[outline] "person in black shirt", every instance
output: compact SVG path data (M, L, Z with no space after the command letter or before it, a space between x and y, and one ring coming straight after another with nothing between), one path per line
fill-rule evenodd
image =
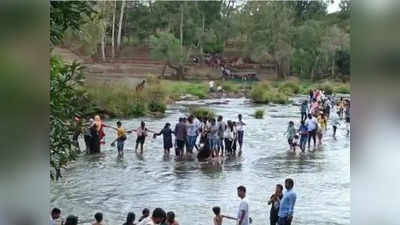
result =
M268 205L271 205L270 214L270 224L272 225L276 225L278 221L279 218L278 215L280 205L280 201L283 197L282 190L283 192L283 187L281 184L277 184L276 187L275 193L271 195L271 196L268 202Z

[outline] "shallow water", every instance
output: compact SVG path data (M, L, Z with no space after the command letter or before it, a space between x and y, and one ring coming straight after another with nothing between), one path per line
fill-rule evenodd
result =
M224 116L225 121L229 119L236 120L238 112L242 114L247 125L244 138L244 148L242 157L224 161L219 167L193 161L175 161L172 152L169 160L163 159L162 136L155 139L147 138L143 158L134 153L135 134L129 135L125 145L125 156L123 160L117 160L116 148L109 145L116 135L114 131L106 129L106 145L102 146L102 155L84 155L75 162L64 173L64 178L50 184L50 207L61 207L64 215L73 214L80 216L80 224L89 224L97 211L103 212L107 225L118 225L123 223L129 210L135 212L137 219L141 214L141 210L146 207L151 209L157 207L174 211L182 225L203 225L212 224L212 206L221 206L223 214L235 216L239 202L236 192L237 185L246 185L251 216L255 225L269 224L267 198L272 194L277 183L283 183L285 178L290 177L294 178L297 201L295 208L294 223L298 225L343 224L350 224L350 138L345 135L344 124L337 132L337 141L331 137L332 131L330 125L323 141L323 146L315 151L304 154L289 152L286 138L284 134L289 120L294 120L297 128L299 119L299 106L290 105L260 106L254 105L245 99L228 99L230 104L219 104L207 106ZM167 121L174 125L179 117L186 115L188 102L180 102L170 107L163 119L141 118L147 122L148 128L159 131ZM125 128L138 128L141 119L121 120ZM251 116L258 109L265 109L264 119L258 120ZM235 222L227 220L223 224L235 224ZM116 120L110 120L106 124L114 124ZM198 101L192 103L203 104ZM302 98L294 98L298 101Z

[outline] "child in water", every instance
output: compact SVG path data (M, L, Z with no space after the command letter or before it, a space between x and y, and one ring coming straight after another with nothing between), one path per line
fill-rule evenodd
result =
M220 207L216 206L217 207L213 207L212 209L215 215L215 218L214 216L213 221L214 225L222 225L223 219L224 218L235 220L237 220L237 218L229 217L230 216L225 216L220 214L221 210Z
M305 125L305 121L301 121L301 123L300 127L298 131L300 135L300 148L303 153L305 152L306 145L308 136L307 126Z
M170 153L170 148L172 148L172 134L174 133L170 128L170 123L166 123L164 127L159 133L155 133L153 136L153 138L155 138L160 135L163 135L163 137L164 153L167 157Z
M296 150L296 148L299 144L299 136L297 133L294 137L292 145L294 153Z
M288 143L290 147L290 150L294 150L295 152L295 147L293 145L293 140L296 134L296 130L294 126L294 122L292 121L290 121L286 132L288 140Z
M146 138L148 132L150 132L154 133L154 132L150 130L145 127L145 122L143 121L141 121L141 126L138 128L127 132L130 133L133 131L135 131L137 133L137 137L136 142L135 152L137 152L138 147L140 144L140 154L143 154L143 147L145 142L145 138Z
M122 123L119 121L117 121L117 128L109 126L103 125L106 127L112 128L113 129L117 131L117 137L111 144L111 146L114 146L115 142L117 142L118 157L121 158L123 157L123 153L124 145L125 140L127 139L124 127L122 127Z

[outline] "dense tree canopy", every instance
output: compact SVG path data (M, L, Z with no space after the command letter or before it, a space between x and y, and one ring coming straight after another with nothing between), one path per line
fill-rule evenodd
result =
M341 12L328 14L327 9L332 0L313 1L309 0L280 2L276 1L243 1L239 4L233 0L216 1L142 1L126 2L126 11L122 10L122 3L119 2L115 5L106 2L98 3L101 7L100 16L96 23L105 24L103 35L103 60L110 55L104 48L111 45L113 50L118 51L114 46L116 33L121 33L121 48L130 45L152 47L158 48L154 38L165 35L159 33L169 33L178 40L183 49L192 49L191 54L198 54L202 59L202 53L221 53L223 56L226 49L232 49L241 51L243 56L247 56L259 63L267 63L276 65L278 75L283 78L287 76L294 75L317 79L329 75L334 76L350 69L339 69L340 65L332 62L338 61L337 57L343 53L349 54L349 38L350 26L349 19L351 8L351 0L342 0L340 4ZM83 26L80 32L96 33L96 35L89 35L83 38L92 37L91 42L100 44L96 30L89 26ZM123 21L113 18L113 11L116 16L125 14ZM65 14L75 18L74 10L67 10ZM68 25L74 27L80 21L76 20ZM82 7L82 13L86 14L91 11ZM55 28L64 27L63 22ZM100 52L100 47L95 50ZM168 61L167 57L162 59Z
M79 150L74 144L72 137L83 128L80 123L73 118L80 116L87 104L86 92L81 89L83 76L82 71L82 67L78 63L66 64L59 58L55 56L51 56L50 61L50 112L49 121L50 125L49 138L49 142L50 166L54 169L50 171L51 178L57 178L61 176L60 169L64 167L69 161L75 158ZM75 32L79 32L84 25L91 21L91 17L95 14L94 4L90 2L80 2L76 1L66 2L57 2L51 1L50 28L50 40L52 44L56 44L63 39L66 31L70 29Z

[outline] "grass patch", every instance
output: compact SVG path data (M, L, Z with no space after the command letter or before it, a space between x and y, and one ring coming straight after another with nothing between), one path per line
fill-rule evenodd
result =
M205 82L197 82L177 81L161 80L161 85L166 88L168 96L175 100L179 99L179 97L188 94L199 97L200 98L206 98L208 93L208 84Z
M289 101L289 97L287 92L283 92L279 87L279 84L273 83L272 85L268 82L262 82L260 83L255 85L252 89L250 93L250 98L256 103L261 103L265 104L272 103L283 104L287 104Z
M147 82L146 87L141 92L137 93L134 85L130 86L120 82L110 82L101 84L95 83L86 86L89 99L95 111L101 111L115 117L138 117L147 115L150 112L157 112L164 113L166 109L167 91L161 84L161 82L151 80Z
M340 84L336 86L335 85L334 91L337 93L346 94L350 94L351 92L350 83L342 83Z
M238 93L239 92L241 88L240 84L232 82L226 81L224 82L223 82L221 86L222 86L222 89L226 92L234 93Z
M262 119L264 115L264 110L256 110L255 114L254 115L256 119Z
M294 95L299 94L301 90L301 86L300 86L299 82L293 81L285 81L279 85L279 91L291 96Z

